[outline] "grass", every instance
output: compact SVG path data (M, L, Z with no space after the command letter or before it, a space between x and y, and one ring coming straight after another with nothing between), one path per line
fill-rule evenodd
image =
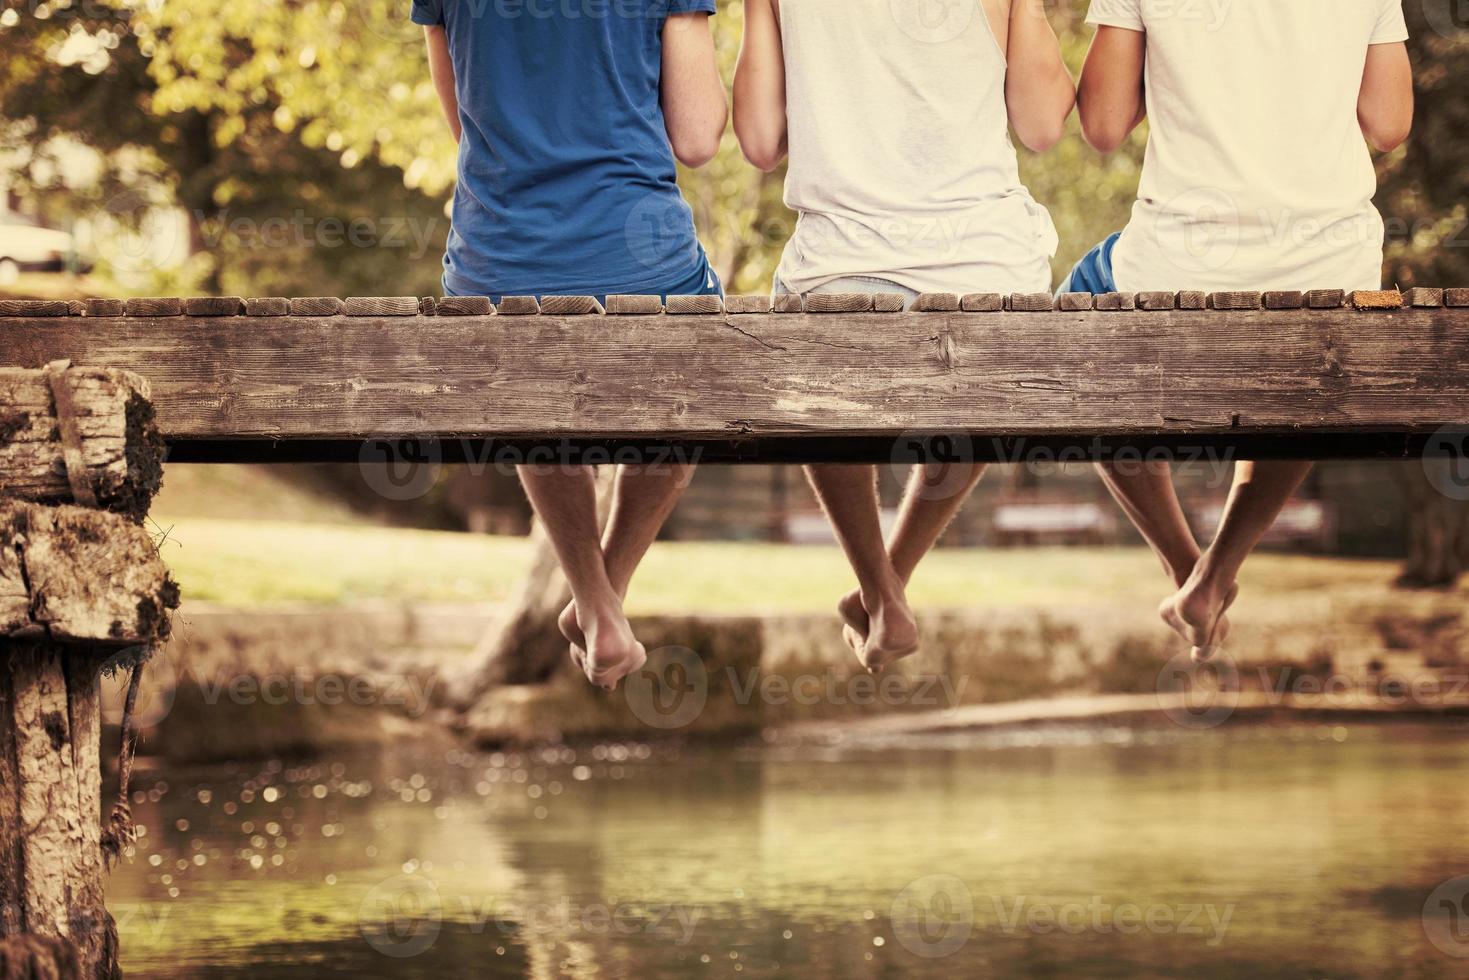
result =
M529 559L529 545L521 539L375 527L186 517L173 520L160 514L157 529L168 532L161 551L190 599L250 606L289 602L336 604L383 598L441 601L499 601L510 596ZM826 611L853 580L841 554L835 547L783 547L764 543L660 543L650 554L628 603L632 613L697 612L714 613ZM1152 556L1142 549L939 550L921 569L910 593L915 605L927 607L1065 606L1156 602L1166 586ZM1392 563L1263 554L1248 567L1244 586L1257 596L1308 595L1326 588L1385 588L1396 568Z

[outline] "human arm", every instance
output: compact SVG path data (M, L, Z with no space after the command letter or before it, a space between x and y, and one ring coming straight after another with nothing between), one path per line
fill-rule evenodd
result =
M743 153L751 164L765 172L773 171L786 156L788 145L784 62L778 15L774 0L746 0L744 36L734 81L734 127Z
M1411 64L1405 43L1400 42L1369 45L1357 109L1358 121L1365 137L1374 148L1384 152L1394 149L1405 141L1411 129L1414 112L1414 96Z
M430 25L425 27L431 77L443 111L456 142L460 139L462 132L454 72L448 44L447 32L442 25Z
M1062 59L1059 42L1039 0L1011 0L1007 44L1006 103L1011 125L1021 142L1034 151L1043 152L1059 141L1064 132L1065 122L1076 102L1076 86Z
M1079 111L1084 137L1091 146L1103 154L1115 151L1146 116L1144 77L1146 50L1146 35L1143 31L1102 24L1093 39L1082 71L1078 94Z
M661 99L667 133L676 158L688 167L701 167L717 154L728 117L728 106L724 86L717 67L713 40L707 12L671 14L665 21L662 36L662 70Z

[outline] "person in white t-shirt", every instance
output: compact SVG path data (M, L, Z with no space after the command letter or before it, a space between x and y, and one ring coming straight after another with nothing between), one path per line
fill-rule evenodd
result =
M734 127L745 156L761 170L772 171L788 156L784 201L800 216L775 275L774 292L782 294L897 294L909 305L922 293L1047 292L1057 237L1050 216L1021 182L1011 131L1032 150L1043 151L1059 141L1075 101L1075 87L1043 7L1028 0L978 0L942 4L913 0L746 0L744 39L734 84ZM873 673L918 649L918 629L904 592L907 581L977 483L984 466L959 462L915 466L890 541L883 544L874 465L808 466L808 476L855 571L860 588L839 601L846 642Z
M1097 28L1079 86L1079 110L1086 140L1102 153L1114 151L1145 117L1151 124L1138 197L1130 223L1082 258L1059 291L1243 291L1380 288L1383 257L1383 221L1371 202L1377 185L1369 145L1387 152L1405 141L1412 123L1413 93L1401 0L1093 0L1087 20ZM1157 553L1179 590L1161 605L1161 616L1203 657L1222 642L1228 628L1225 612L1237 594L1236 573L1310 469L1309 462L1240 462L1216 537L1202 555L1179 505L1167 465L1104 464L1101 471L1112 492Z

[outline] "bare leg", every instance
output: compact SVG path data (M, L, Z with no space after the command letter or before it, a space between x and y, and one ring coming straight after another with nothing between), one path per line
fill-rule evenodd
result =
M884 545L879 517L875 467L868 465L819 465L806 467L808 477L830 520L858 580L861 602L869 617L869 631L859 657L868 670L878 671L890 663L916 652L918 645L917 624L907 603L903 582L895 570Z
M643 646L637 642L622 609L622 601L607 574L600 545L593 470L587 466L520 466L520 475L525 491L545 527L572 592L586 640L584 670L592 684L611 690L619 679L640 668L647 658Z
M1218 641L1217 626L1237 590L1236 578L1239 570L1310 470L1312 463L1296 461L1270 461L1237 463L1233 486L1213 543L1206 550L1181 588L1160 607L1161 616L1194 647L1195 657L1207 657Z
M617 474L611 511L601 545L604 566L609 583L620 599L625 599L634 574L672 512L692 476L693 466L685 464L668 464L649 467L637 466L621 466ZM574 660L580 658L585 650L585 635L578 621L577 603L575 599L560 614L558 624L572 646Z
M932 463L913 467L904 495L898 517L887 551L895 571L905 586L922 560L933 548L985 473L985 463ZM868 616L859 590L855 590L840 600L838 608L846 624L844 635L849 645L857 649L865 643L868 630Z

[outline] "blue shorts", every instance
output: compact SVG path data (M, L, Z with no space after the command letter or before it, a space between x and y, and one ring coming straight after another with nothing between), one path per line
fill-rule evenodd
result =
M723 288L718 276L706 260L695 272L681 281L670 285L658 294L665 303L668 295L723 295ZM650 294L646 288L633 290L617 288L612 288L603 293L593 294L599 303L605 304L607 295L627 293ZM444 296L462 295L450 287L446 276L442 285ZM492 303L499 304L503 297L499 295L493 295L489 297ZM534 294L539 298L547 293L538 292Z
M1113 234L1082 257L1056 291L1056 295L1071 292L1099 294L1117 291L1112 266L1112 253L1121 232Z

